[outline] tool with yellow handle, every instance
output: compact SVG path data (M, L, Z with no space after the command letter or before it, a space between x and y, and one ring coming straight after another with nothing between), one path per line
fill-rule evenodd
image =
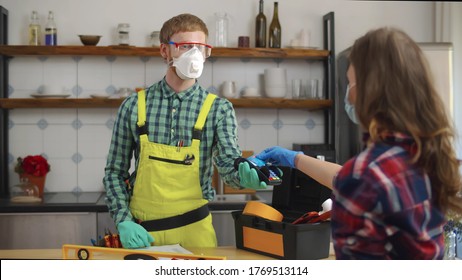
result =
M212 256L188 254L165 252L158 252L154 251L130 249L116 248L112 248L92 246L75 245L69 244L64 244L62 247L62 253L63 259L95 260L96 259L104 260L115 259L121 259L134 260L138 259L151 260L165 259L178 260L225 260L226 256Z

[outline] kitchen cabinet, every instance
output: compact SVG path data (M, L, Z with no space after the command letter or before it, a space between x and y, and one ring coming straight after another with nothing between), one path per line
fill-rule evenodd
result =
M47 213L33 213L0 213L0 228L2 228L2 233L0 233L0 249L52 249L59 248L64 244L72 244L91 245L91 239L95 239L100 236L104 236L107 229L113 233L118 233L113 220L108 212L87 212L57 213L53 212ZM218 211L211 211L213 222L217 237L218 246L235 246L234 221L231 214L232 210L220 210Z
M61 248L62 244L76 244L91 245L91 239L95 239L97 235L97 216L96 212L66 212L40 213L35 212L31 213L0 213L0 228L2 229L0 235L0 249L40 249L38 248L50 249Z
M151 47L117 46L12 46L6 45L0 45L0 68L2 72L0 76L0 166L0 197L7 197L9 192L8 163L8 111L17 108L117 108L123 100L113 99L68 98L64 99L8 98L8 64L9 58L19 56L123 56L146 57L160 57L159 48ZM325 143L334 146L335 140L335 58L334 35L334 13L331 12L323 16L323 24L324 46L322 50L314 49L280 48L214 48L211 58L228 58L257 59L270 58L276 60L290 59L299 60L322 61L324 73L324 92L325 100L298 100L262 98L230 99L235 108L266 108L323 110L325 119Z

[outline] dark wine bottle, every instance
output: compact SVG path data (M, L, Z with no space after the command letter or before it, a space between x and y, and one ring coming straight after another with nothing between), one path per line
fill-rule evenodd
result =
M269 27L269 41L268 43L270 48L281 48L281 26L278 17L278 2L274 2L274 5L273 18Z
M260 0L259 9L259 13L256 18L256 38L255 45L258 49L258 47L265 48L266 46L266 16L265 16L263 11L264 1Z

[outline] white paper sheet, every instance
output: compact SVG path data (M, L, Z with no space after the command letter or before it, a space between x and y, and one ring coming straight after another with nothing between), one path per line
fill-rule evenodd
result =
M188 254L194 254L184 248L179 244L175 244L173 245L153 246L143 248L139 248L139 250L145 250L159 252L173 253Z

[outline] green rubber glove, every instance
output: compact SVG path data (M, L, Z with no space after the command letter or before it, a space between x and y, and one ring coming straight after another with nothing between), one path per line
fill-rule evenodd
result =
M131 249L151 246L150 242L154 242L154 238L140 225L132 221L125 221L118 224L117 228L119 233L120 240L124 248Z
M240 183L242 187L253 189L266 189L267 185L265 182L261 181L260 180L256 171L256 170L250 168L249 164L246 162L240 162L238 170L240 178Z

